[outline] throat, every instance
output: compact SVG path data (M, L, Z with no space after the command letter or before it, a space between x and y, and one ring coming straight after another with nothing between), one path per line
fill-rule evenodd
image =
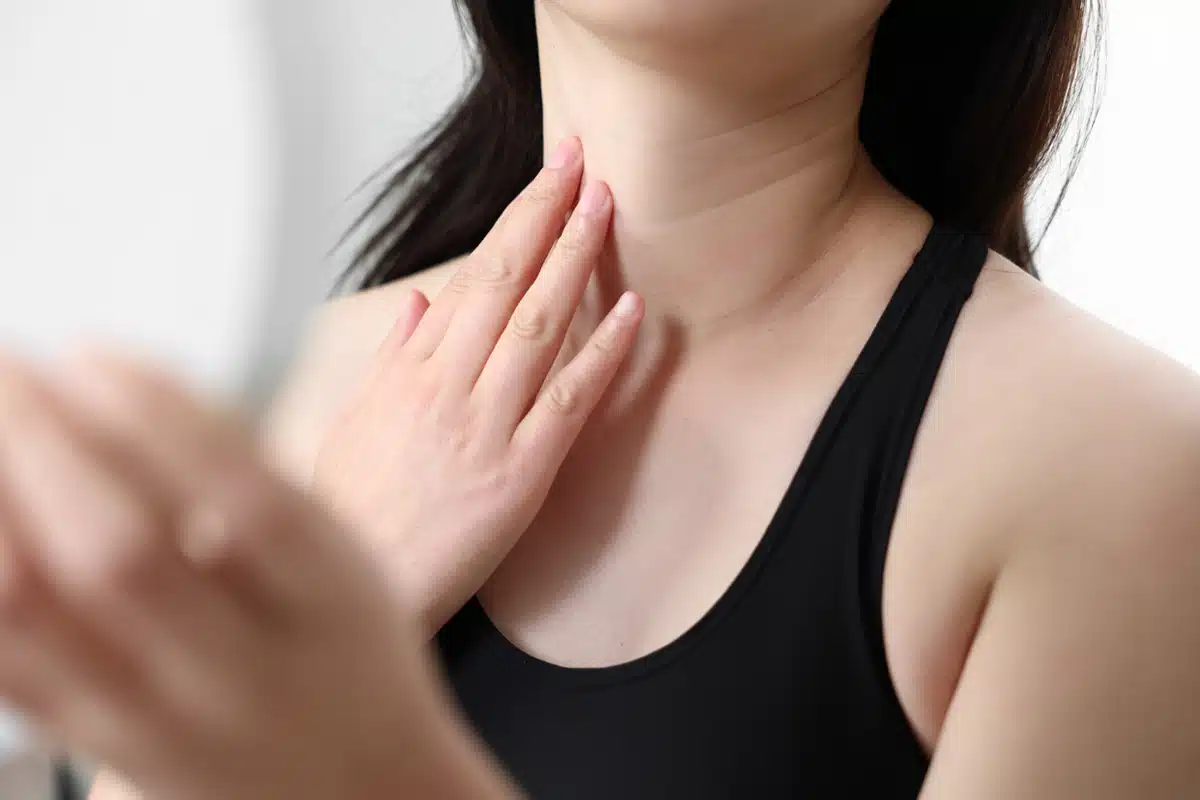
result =
M646 299L647 328L669 324L691 339L740 320L765 321L779 307L791 307L818 294L862 248L862 239L904 205L874 168L858 140L858 122L870 51L871 38L830 49L831 54L776 76L730 76L717 81L684 55L676 59L637 59L616 43L585 28L552 3L536 4L542 73L545 141L550 149L564 136L579 136L584 145L587 177L609 183L615 200L613 229L586 303L595 319L625 290L635 290Z

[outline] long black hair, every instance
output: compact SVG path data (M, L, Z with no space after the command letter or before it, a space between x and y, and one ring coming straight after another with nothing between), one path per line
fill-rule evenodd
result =
M1098 65L1088 44L1089 21L1100 18L1099 0L894 0L879 21L868 74L859 134L874 164L893 185L944 223L987 235L992 247L1034 275L1033 243L1027 219L1027 200L1034 182L1063 137L1069 113L1084 94L1088 67ZM410 158L393 173L357 224L373 226L344 279L358 275L361 288L382 285L474 250L505 207L538 172L543 154L541 96L533 0L456 0L474 52L474 68L465 92L451 111L420 140ZM1094 117L1094 103L1083 121L1080 148ZM1068 181L1079 151L1069 160Z

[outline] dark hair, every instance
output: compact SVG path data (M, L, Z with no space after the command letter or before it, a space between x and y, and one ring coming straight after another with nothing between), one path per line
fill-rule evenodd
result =
M1089 19L1100 19L1099 0L893 0L879 23L866 84L859 134L873 162L893 185L944 223L986 235L992 247L1034 275L1033 242L1025 215L1031 186L1062 139L1068 117L1087 86L1086 67L1097 65L1088 46ZM383 211L387 218L366 238L345 278L360 272L362 288L381 285L472 251L505 208L538 171L543 155L540 81L533 0L458 0L458 13L471 32L476 58L467 91L449 113L419 142L411 158L394 173L357 223L361 226ZM1056 211L1079 156L1078 148L1068 162L1067 176L1050 216ZM1095 116L1093 103L1081 125L1080 148Z

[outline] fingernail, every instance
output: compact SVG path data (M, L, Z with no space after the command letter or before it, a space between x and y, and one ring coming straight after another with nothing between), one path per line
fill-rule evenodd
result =
M625 292L621 297L616 305L615 310L618 315L627 317L636 314L638 307L638 298L636 294L632 292Z
M595 214L605 209L610 199L608 188L602 181L590 180L586 185L581 195L577 208L580 213L587 214Z
M572 136L565 139L560 142L553 154L547 162L546 166L550 169L562 169L572 164L576 159L580 150L580 140L576 137Z

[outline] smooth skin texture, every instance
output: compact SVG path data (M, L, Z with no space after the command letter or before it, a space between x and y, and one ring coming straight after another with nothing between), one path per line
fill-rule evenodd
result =
M575 196L584 164L579 140L568 137L543 174L501 219L476 254L460 267L406 342L386 341L362 390L342 413L324 444L315 477L316 489L374 545L376 554L409 593L430 637L485 583L536 515L564 458L630 347L641 311L639 298L626 293L578 356L546 383L608 231L613 202L606 186L596 181L585 185L565 230L561 223ZM415 293L401 319L413 318L426 301Z
M577 135L587 151L587 173L610 184L615 207L610 238L564 341L558 364L571 359L619 294L631 289L646 299L645 317L631 355L581 432L533 521L489 579L481 595L494 621L520 648L570 667L611 665L642 655L678 637L721 595L757 543L809 436L928 228L929 218L884 183L856 143L856 123L873 26L885 2L538 0L546 141ZM885 580L885 637L893 680L912 725L933 758L924 800L1076 797L1163 800L1194 796L1200 785L1200 491L1200 386L1195 375L1083 313L1000 257L992 256L958 324L916 444L894 527ZM415 290L437 299L459 262L330 304L315 326L307 356L275 412L271 448L296 480L309 482L357 387L377 369L378 349ZM387 420L376 432L389 459L404 449Z
M581 185L582 155L578 139L570 139L431 304L416 292L377 353L376 368L329 443L330 477L323 489L333 515L265 467L246 433L220 421L163 378L109 356L94 356L52 379L14 362L0 376L0 494L7 502L0 520L0 692L57 737L108 763L152 797L246 799L408 796L505 797L515 793L457 720L425 657L430 632L477 591L536 512L558 466L628 352L643 311L637 295L626 294L576 355L546 379L607 232L613 201L604 183ZM388 421L407 441L404 460L381 465L377 429ZM382 508L386 524L347 533L346 521L377 518ZM366 476L340 467L392 466ZM95 794L129 792L113 780ZM371 540L378 531L403 539Z
M64 376L49 380L16 363L0 366L0 694L56 738L115 765L154 797L251 799L391 796L410 793L466 798L512 796L447 706L410 615L362 547L310 498L267 471L245 432L194 403L185 393L159 376L110 357L93 357Z

